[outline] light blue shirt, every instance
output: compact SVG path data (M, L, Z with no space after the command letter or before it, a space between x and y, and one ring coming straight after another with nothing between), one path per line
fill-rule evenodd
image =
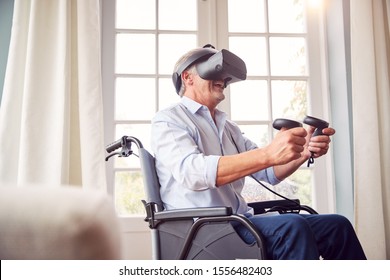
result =
M226 206L232 207L234 213L243 214L251 211L241 194L245 181L245 177L224 186L216 187L217 166L221 156L235 154L257 148L256 144L243 136L237 125L227 119L226 113L216 110L214 123L208 108L184 96L179 103L157 113L152 122L152 147L156 160L156 167L161 187L160 192L165 209ZM274 185L280 182L275 176L272 167L253 174L257 179Z

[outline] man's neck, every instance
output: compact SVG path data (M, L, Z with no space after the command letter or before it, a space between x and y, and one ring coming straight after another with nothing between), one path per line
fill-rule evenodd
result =
M204 106L205 106L209 109L211 116L215 123L215 113L218 103L216 104L212 102L210 101L212 100L205 98L200 97L202 96L197 96L190 93L185 93L184 96L185 96Z

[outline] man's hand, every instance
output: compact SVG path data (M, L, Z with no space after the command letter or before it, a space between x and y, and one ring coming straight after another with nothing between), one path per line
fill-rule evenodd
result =
M282 128L280 132L276 134L274 140L265 148L270 159L273 164L271 165L280 165L288 163L294 160L299 159L304 154L306 141L307 131L301 127L296 127L298 128L286 129Z
M328 128L324 128L322 131L323 135L315 136L316 137L311 137L315 129L314 127L309 127L307 137L307 144L306 146L307 150L313 158L317 158L321 156L326 154L328 152L329 146L331 141L330 136L334 135L336 131L334 129L330 127Z

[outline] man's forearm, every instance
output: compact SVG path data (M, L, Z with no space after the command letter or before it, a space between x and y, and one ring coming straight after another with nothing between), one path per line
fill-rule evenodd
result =
M249 151L235 155L227 156L222 156L219 160L218 164L216 185L221 186L227 184L251 174L267 168L271 166L267 156L266 157L265 153L260 149Z
M303 164L307 161L309 157L303 156L301 158L294 160L286 164L282 165L277 165L273 167L274 169L274 173L277 179L281 181L288 177L292 174Z

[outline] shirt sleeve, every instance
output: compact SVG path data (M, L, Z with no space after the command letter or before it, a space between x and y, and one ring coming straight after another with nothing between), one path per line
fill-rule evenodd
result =
M190 123L183 121L184 117L179 114L170 114L169 111L162 111L155 116L152 122L152 138L151 145L156 158L156 165L160 181L164 181L168 182L173 179L186 188L196 191L200 191L216 187L217 168L220 155L205 155L199 150L196 137L196 131L192 128Z
M237 143L240 147L239 146L240 151L247 151L251 150L256 149L258 148L257 144L244 136L242 134L237 125L231 124L232 126L232 130L234 134L236 139L238 138L242 140ZM257 179L261 181L264 181L272 185L275 185L280 183L281 181L276 177L274 172L274 168L272 166L265 169L259 171L253 174L253 176Z
M281 181L276 177L274 173L274 168L272 167L270 167L264 170L264 175L266 179L266 181L272 185L275 185L280 183ZM256 178L256 173L255 176Z

